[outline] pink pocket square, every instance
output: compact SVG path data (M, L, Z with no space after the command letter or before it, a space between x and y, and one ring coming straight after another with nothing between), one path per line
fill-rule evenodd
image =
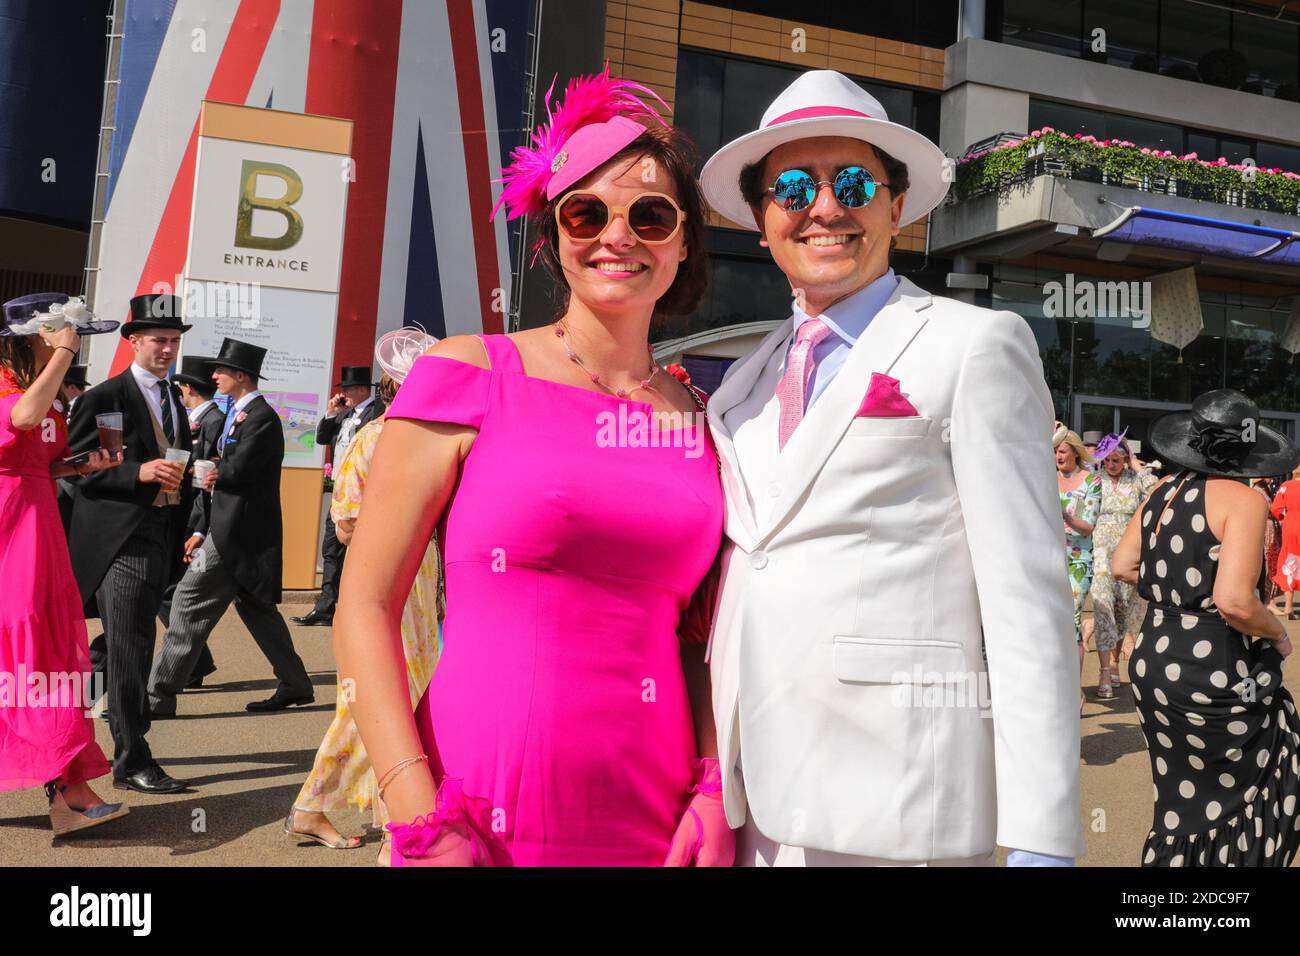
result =
M899 390L899 381L881 373L873 373L865 396L857 412L855 417L896 417L919 416L919 412L915 408Z

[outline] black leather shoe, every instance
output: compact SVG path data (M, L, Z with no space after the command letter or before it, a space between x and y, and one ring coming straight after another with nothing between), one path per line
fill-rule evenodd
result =
M251 702L245 706L246 711L253 712L270 712L283 710L290 706L299 705L308 705L314 703L314 693L309 693L305 695L278 690L267 700Z
M147 794L165 794L178 792L186 789L188 785L171 777L155 764L124 778L114 778L112 785L116 790L129 790Z
M205 678L216 672L215 669L203 673L194 675L189 682L185 685L185 689L197 689L203 687Z
M332 626L333 614L324 614L314 609L307 614L300 616L294 616L290 618L291 622L297 625L304 626Z

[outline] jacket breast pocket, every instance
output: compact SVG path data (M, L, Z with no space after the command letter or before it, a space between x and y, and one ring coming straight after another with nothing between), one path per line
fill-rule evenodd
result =
M914 438L927 436L933 419L918 416L906 417L877 417L866 416L855 418L846 432L847 437Z
M883 637L851 635L833 635L833 673L837 680L847 683L903 684L957 681L968 670L962 644L958 642L933 639Z

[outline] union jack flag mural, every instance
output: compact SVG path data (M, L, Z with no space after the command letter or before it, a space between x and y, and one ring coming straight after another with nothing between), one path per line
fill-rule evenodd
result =
M94 306L105 317L126 318L129 298L175 280L185 267L200 108L203 99L352 119L355 180L349 190L335 350L335 365L369 365L376 336L401 325L419 325L434 335L503 331L510 292L511 244L503 217L489 223L502 158L519 141L532 0L127 0L121 17L122 47L107 180L107 201ZM100 380L127 367L131 350L114 335L91 340L92 375Z

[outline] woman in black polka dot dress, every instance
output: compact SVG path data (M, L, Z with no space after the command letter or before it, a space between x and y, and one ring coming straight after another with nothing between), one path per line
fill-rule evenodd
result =
M1165 460L1185 469L1159 484L1129 526L1113 558L1117 575L1129 577L1149 604L1129 665L1132 689L1152 765L1155 807L1152 825L1140 857L1147 866L1288 866L1300 844L1300 723L1290 694L1282 687L1282 660L1291 651L1284 627L1258 599L1263 590L1262 548L1266 507L1241 479L1261 467L1273 467L1275 457L1300 458L1284 437L1274 431L1267 444L1241 440L1243 421L1258 422L1258 414L1244 394L1221 389L1198 399L1191 412L1165 417L1152 428L1151 443Z

